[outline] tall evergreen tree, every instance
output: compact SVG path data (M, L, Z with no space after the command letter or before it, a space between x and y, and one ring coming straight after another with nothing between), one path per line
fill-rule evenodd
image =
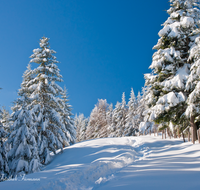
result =
M160 38L157 45L153 48L157 50L153 56L153 61L150 67L153 71L152 74L145 74L146 81L146 85L150 86L151 102L148 104L151 108L150 119L158 123L167 122L169 123L170 121L176 124L179 124L183 122L183 116L186 109L186 100L188 95L185 91L185 87L188 75L189 75L190 71L189 72L190 65L187 61L189 56L189 52L188 51L193 43L195 38L194 35L195 31L199 26L199 0L170 0L171 4L171 8L167 11L170 16L164 24L163 28L159 33Z
M40 170L40 161L38 153L38 149L36 140L38 135L37 130L33 122L32 113L28 110L27 109L27 104L29 100L24 96L22 96L21 99L21 104L20 102L21 107L20 109L12 114L13 126L13 130L10 135L7 142L10 146L11 144L11 149L8 154L9 163L10 167L10 171L12 176L15 176L19 174L26 174L38 171Z
M9 168L8 163L7 152L5 146L5 141L7 134L7 133L4 129L4 127L1 122L0 120L0 181L6 179L9 175ZM1 116L2 112L0 109L0 119L2 119Z
M125 135L124 132L125 131L126 119L127 110L125 98L125 93L123 93L122 96L122 101L119 105L118 103L117 106L114 111L114 115L116 116L114 116L116 119L116 135L117 137L121 137Z
M99 99L97 104L96 104L94 109L92 111L89 120L88 126L86 132L87 139L100 138L106 137L108 136L107 131L107 125L106 114L108 107L107 101L102 99Z
M85 115L81 114L78 116L76 115L74 120L74 124L76 128L77 133L76 134L76 138L77 142L80 142L86 140L86 133L85 135L88 123L88 119L83 116Z
M1 120L2 125L3 123L4 129L7 133L9 133L11 132L11 128L12 122L10 121L10 117L11 117L9 112L8 111L4 106L2 109L2 112L0 113L1 117L0 116Z
M98 117L98 108L96 104L95 106L91 112L89 119L89 121L86 131L86 139L94 139L96 136L96 131L97 133L96 128Z
M64 124L62 129L67 139L67 141L68 142L64 141L64 145L66 146L70 144L67 143L73 144L76 142L76 132L74 123L74 119L72 117L71 107L72 107L69 103L69 101L66 87L64 87L64 91L62 92L61 93L62 103L61 107L62 109L61 116L63 124Z
M116 126L117 128L118 116L118 112L120 112L121 108L121 103L119 102L117 102L114 109L113 108L112 116L112 120L111 124L108 129L109 133L108 137L118 137L117 135L117 131L115 130L117 130Z
M132 87L130 97L128 104L128 109L126 117L126 121L125 132L124 131L125 136L134 136L137 128L136 124L135 120L136 122L136 113L137 103L136 98Z
M27 109L34 113L35 117L35 126L37 127L38 135L37 144L38 142L39 154L41 163L47 164L50 160L50 153L52 150L55 154L57 149L63 149L63 145L71 144L69 142L74 142L73 131L73 127L70 118L69 119L66 118L71 116L67 112L69 106L66 104L65 93L63 90L56 82L62 82L62 77L58 68L57 64L58 62L53 54L57 53L49 47L49 39L44 37L39 41L40 48L34 49L31 58L30 63L37 63L38 67L31 71L30 79L27 85L29 92L29 97L31 100L31 104L27 105ZM67 130L72 130L70 131L64 131ZM64 99L61 98L62 95Z
M193 63L190 69L191 72L188 78L188 80L186 86L186 91L191 93L189 95L189 96L187 100L187 104L186 115L188 117L192 120L195 121L193 120L199 121L200 107L200 102L199 104L200 98L200 56L200 37L199 37L194 41L196 42L192 48L191 47L189 61L191 61ZM193 140L194 138L193 143L197 137L196 129L197 127L195 122L192 122Z

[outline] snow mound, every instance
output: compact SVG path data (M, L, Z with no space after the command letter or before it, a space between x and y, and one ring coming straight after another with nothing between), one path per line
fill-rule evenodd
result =
M113 189L117 190L132 189L160 189L161 186L164 189L182 189L195 188L199 187L200 183L198 178L200 173L200 152L199 154L200 144L183 143L182 140L163 140L159 137L143 136L138 137L132 137L112 138L98 139L81 142L66 148L62 154L58 154L54 156L52 161L48 166L44 167L42 171L24 176L20 176L19 178L0 183L0 189L12 190L14 186L16 190L46 190L44 189L53 190L92 190L96 189L109 190ZM178 175L180 178L176 179Z

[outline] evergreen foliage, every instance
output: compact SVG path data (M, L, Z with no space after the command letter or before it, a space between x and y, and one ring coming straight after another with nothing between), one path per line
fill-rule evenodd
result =
M6 179L9 175L9 167L8 163L7 152L5 146L5 141L7 134L7 133L4 129L4 127L1 122L0 120L0 183L1 181L1 180ZM0 109L0 119L2 119L2 117L1 116L2 112Z
M160 30L159 34L160 38L157 45L153 48L157 50L153 56L153 61L150 67L153 73L145 75L146 81L146 85L150 87L150 100L149 105L151 109L151 112L149 112L149 119L154 121L158 123L167 122L167 123L172 122L176 124L181 124L184 120L184 115L186 108L186 100L188 95L185 91L185 89L187 78L190 72L190 63L188 63L189 51L190 48L194 42L195 36L195 32L199 26L199 2L194 0L170 0L171 6L168 11L169 17L165 23L163 29Z

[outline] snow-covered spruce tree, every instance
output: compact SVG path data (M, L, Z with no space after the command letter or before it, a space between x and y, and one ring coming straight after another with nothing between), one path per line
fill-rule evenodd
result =
M148 102L151 101L151 97L150 97L149 88L150 87L146 86L142 88L142 97L139 91L139 94L138 92L137 101L136 115L135 119L136 124L137 128L139 125L139 131L142 133L146 132L144 131L149 131L155 128L156 128L154 122L149 121L149 113L151 113L150 109L148 107Z
M190 51L190 54L189 61L193 62L193 63L190 69L191 72L188 78L188 80L186 85L186 89L189 93L190 92L189 96L187 100L187 104L186 115L188 117L192 120L191 124L192 124L193 138L191 138L195 140L193 142L196 140L197 136L196 132L197 127L195 122L193 121L195 120L199 122L200 120L199 116L200 114L200 37L197 37L193 46Z
M76 141L79 142L86 140L86 135L85 135L88 123L88 119L84 117L84 114L80 114L79 116L75 115L74 124L76 128Z
M106 114L107 128L106 126L107 129L108 137L112 137L111 133L112 134L114 132L113 127L113 104L112 103L108 106L108 110L107 110Z
M132 87L130 97L128 104L128 110L126 116L126 121L125 130L124 132L125 136L134 136L136 131L136 127L137 128L135 124L136 124L135 120L137 103L136 98L134 92Z
M0 120L0 182L5 179L9 176L9 168L8 163L7 152L5 148L5 141L7 134L7 133L4 129L4 127L1 122ZM0 114L2 114L2 112L0 109ZM1 116L0 118L1 120Z
M96 104L95 106L91 112L89 119L88 125L86 131L85 136L86 134L86 140L90 139L94 139L96 135L96 131L95 131L97 119L98 117L98 109Z
M116 129L118 118L117 120L118 114L118 113L121 109L121 103L119 102L117 102L114 109L113 108L112 116L112 120L111 124L108 129L108 133L109 133L108 137L117 137L117 133Z
M199 26L199 1L195 0L170 0L171 6L169 10L167 11L170 16L164 24L163 30L162 28L159 33L160 38L157 45L153 48L157 50L153 56L153 61L150 67L153 73L145 75L146 81L146 85L150 87L151 100L152 100L149 104L151 110L149 119L159 123L165 122L169 123L170 121L176 124L181 124L185 119L183 116L186 109L186 101L188 93L185 92L185 87L188 75L189 75L190 71L189 72L190 65L187 60L188 60L189 54L188 50L189 50L194 41L194 32Z
M9 133L11 132L11 128L12 122L10 121L10 117L11 117L9 112L7 111L5 107L2 107L2 112L0 113L1 117L0 116L1 120L2 125L3 123L4 129L7 133Z
M74 144L76 141L76 132L74 123L74 119L72 117L71 107L72 107L69 103L68 95L67 94L67 90L65 86L63 92L61 92L62 103L61 108L62 108L62 112L60 113L62 121L64 125L61 126L65 128L62 128L62 129L67 139L67 143L66 141L63 141L64 145L67 146L68 146L70 142L70 144Z
M36 120L35 124L37 128L39 138L37 140L39 150L39 154L40 158L42 164L47 164L50 160L50 153L52 150L55 154L57 149L61 149L62 150L65 145L70 143L71 139L73 141L74 137L70 137L72 131L63 132L66 128L71 130L71 123L65 120L67 115L66 110L66 106L63 106L63 101L66 102L61 97L64 93L63 89L55 82L62 82L62 77L58 68L57 64L58 62L53 54L57 53L49 47L49 38L43 37L39 42L40 48L34 49L31 58L30 63L37 63L38 67L32 70L32 75L35 77L28 82L28 87L30 90L30 94L31 104L28 105L28 109L36 116ZM69 129L67 124L70 125Z
M31 64L29 63L26 70L23 74L23 78L22 76L23 79L21 84L21 88L18 91L18 96L21 97L25 95L27 97L29 97L31 93L31 89L29 89L29 83L34 77L33 73L32 75ZM15 101L14 102L14 106L13 104L12 111L14 112L20 109L21 109L23 103L20 98L18 99Z
M122 96L122 101L121 103L116 105L117 106L114 111L114 116L116 119L116 132L115 130L116 137L120 137L125 136L124 131L125 131L126 119L127 110L125 98L125 93L123 93Z
M108 109L108 104L106 98L105 100L101 99L99 100L98 101L98 126L99 124L98 136L96 137L101 138L103 138L108 137L107 122L106 114Z
M7 142L11 147L11 149L8 154L9 165L10 167L10 172L13 177L18 175L32 173L40 170L40 165L41 167L38 151L36 139L37 139L38 135L36 128L33 122L33 115L31 111L27 110L27 105L30 101L26 96L22 96L18 101L20 103L21 107L20 109L12 113L13 126L13 130L10 135Z

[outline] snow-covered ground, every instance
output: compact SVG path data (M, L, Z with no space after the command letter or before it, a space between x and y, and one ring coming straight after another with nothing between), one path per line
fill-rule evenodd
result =
M111 190L130 190L134 189L139 190L146 189L150 190L157 189L168 190L179 189L183 190L194 189L199 189L200 185L200 144L196 144L194 145L189 142L183 143L183 141L171 139L163 140L159 137L141 136L143 137L133 137L113 138L97 139L78 143L65 149L63 153L54 156L52 162L40 172L32 174L26 176L22 176L14 181L0 182L0 190L14 190L25 190L23 189L33 190L37 189L42 190L46 189L55 190L90 190L94 189Z

